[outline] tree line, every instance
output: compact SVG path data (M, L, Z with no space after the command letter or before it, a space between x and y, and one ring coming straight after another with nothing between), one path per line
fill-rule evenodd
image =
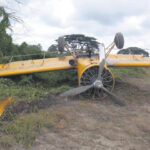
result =
M1 5L0 7L0 57L3 58L7 56L23 55L36 53L40 53L42 52L42 48L40 44L36 45L30 45L25 42L21 43L23 44L17 45L19 44L14 44L12 39L11 34L10 36L7 32L7 30L12 30L11 25L10 18L10 14L6 12L4 8ZM36 56L31 56L34 57Z

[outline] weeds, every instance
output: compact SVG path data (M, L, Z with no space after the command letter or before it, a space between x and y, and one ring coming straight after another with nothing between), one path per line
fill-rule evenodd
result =
M9 148L12 147L15 142L14 138L12 136L6 135L4 135L0 137L0 145L5 148Z
M117 68L111 68L112 71L116 79L117 78L122 78L122 77L127 75L137 77L141 77L146 75L146 68L140 67L119 67Z
M14 101L24 99L32 100L36 98L41 98L43 97L50 92L54 92L52 93L58 92L62 90L70 89L72 87L77 86L77 74L75 70L68 70L66 71L58 71L42 73L38 73L33 75L26 75L9 78L0 78L0 97L1 99L6 97L11 96L13 97Z
M65 121L64 118L65 118L65 114L60 111L61 112L48 109L50 110L44 109L46 110L42 110L37 113L32 113L22 116L20 116L15 120L6 125L5 125L0 128L0 132L7 135L7 138L14 137L17 143L20 143L26 146L26 147L30 147L34 142L36 138L37 133L41 132L43 128L47 128L49 129L56 128L60 128L60 122L63 118L63 121ZM0 144L5 144L5 139L0 139ZM7 144L9 145L8 142Z

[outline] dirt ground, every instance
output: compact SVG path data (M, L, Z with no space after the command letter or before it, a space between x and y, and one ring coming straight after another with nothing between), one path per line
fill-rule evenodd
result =
M59 129L45 130L37 136L35 143L29 150L142 150L150 150L150 78L148 77L139 78L131 77L124 77L124 82L120 81L117 82L114 92L116 94L126 102L127 106L123 107L118 106L114 104L110 99L106 98L102 100L97 101L87 100L66 100L62 104L61 102L51 106L49 106L53 109L58 109L64 112L66 118L65 122L63 119L61 124L64 125ZM16 145L10 150L26 150L20 145Z

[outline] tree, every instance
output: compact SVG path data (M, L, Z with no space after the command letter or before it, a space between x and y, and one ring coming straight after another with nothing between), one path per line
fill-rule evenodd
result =
M97 50L99 46L99 42L97 42L97 39L93 37L86 36L82 34L73 34L69 35L66 35L65 34L64 39L67 43L72 49L73 50L75 50L75 52L84 53L95 53L95 50ZM58 41L57 39L56 41Z
M1 17L0 26L0 51L2 56L4 55L8 55L6 54L11 53L12 47L12 40L11 36L7 34L7 29L10 29L10 22L8 13L5 11L3 7L0 7L0 19Z
M96 38L83 35L84 34L73 34L69 35L65 35L64 38L67 43L68 41L68 44L71 44L73 48L78 48L76 49L80 48L79 49L84 46L91 47L92 48L96 48L97 49L98 48L98 44L99 44L96 39Z
M27 57L28 56L23 56L22 59L33 59L42 58L41 52L42 54L42 48L40 44L36 45L29 45L25 42L23 42L18 48L19 54L22 55L30 55Z
M58 53L58 45L56 44L52 44L48 49L48 51L54 53Z
M126 54L137 55L141 55L145 57L149 57L149 53L147 52L143 49L136 47L128 47L130 48L120 50L118 53L119 54Z

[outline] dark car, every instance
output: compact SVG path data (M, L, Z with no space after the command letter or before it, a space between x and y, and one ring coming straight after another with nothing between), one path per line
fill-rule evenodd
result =
M120 50L118 53L119 54L126 54L137 55L141 55L145 57L149 57L149 53L147 52L143 49L136 47L128 47L130 48Z

